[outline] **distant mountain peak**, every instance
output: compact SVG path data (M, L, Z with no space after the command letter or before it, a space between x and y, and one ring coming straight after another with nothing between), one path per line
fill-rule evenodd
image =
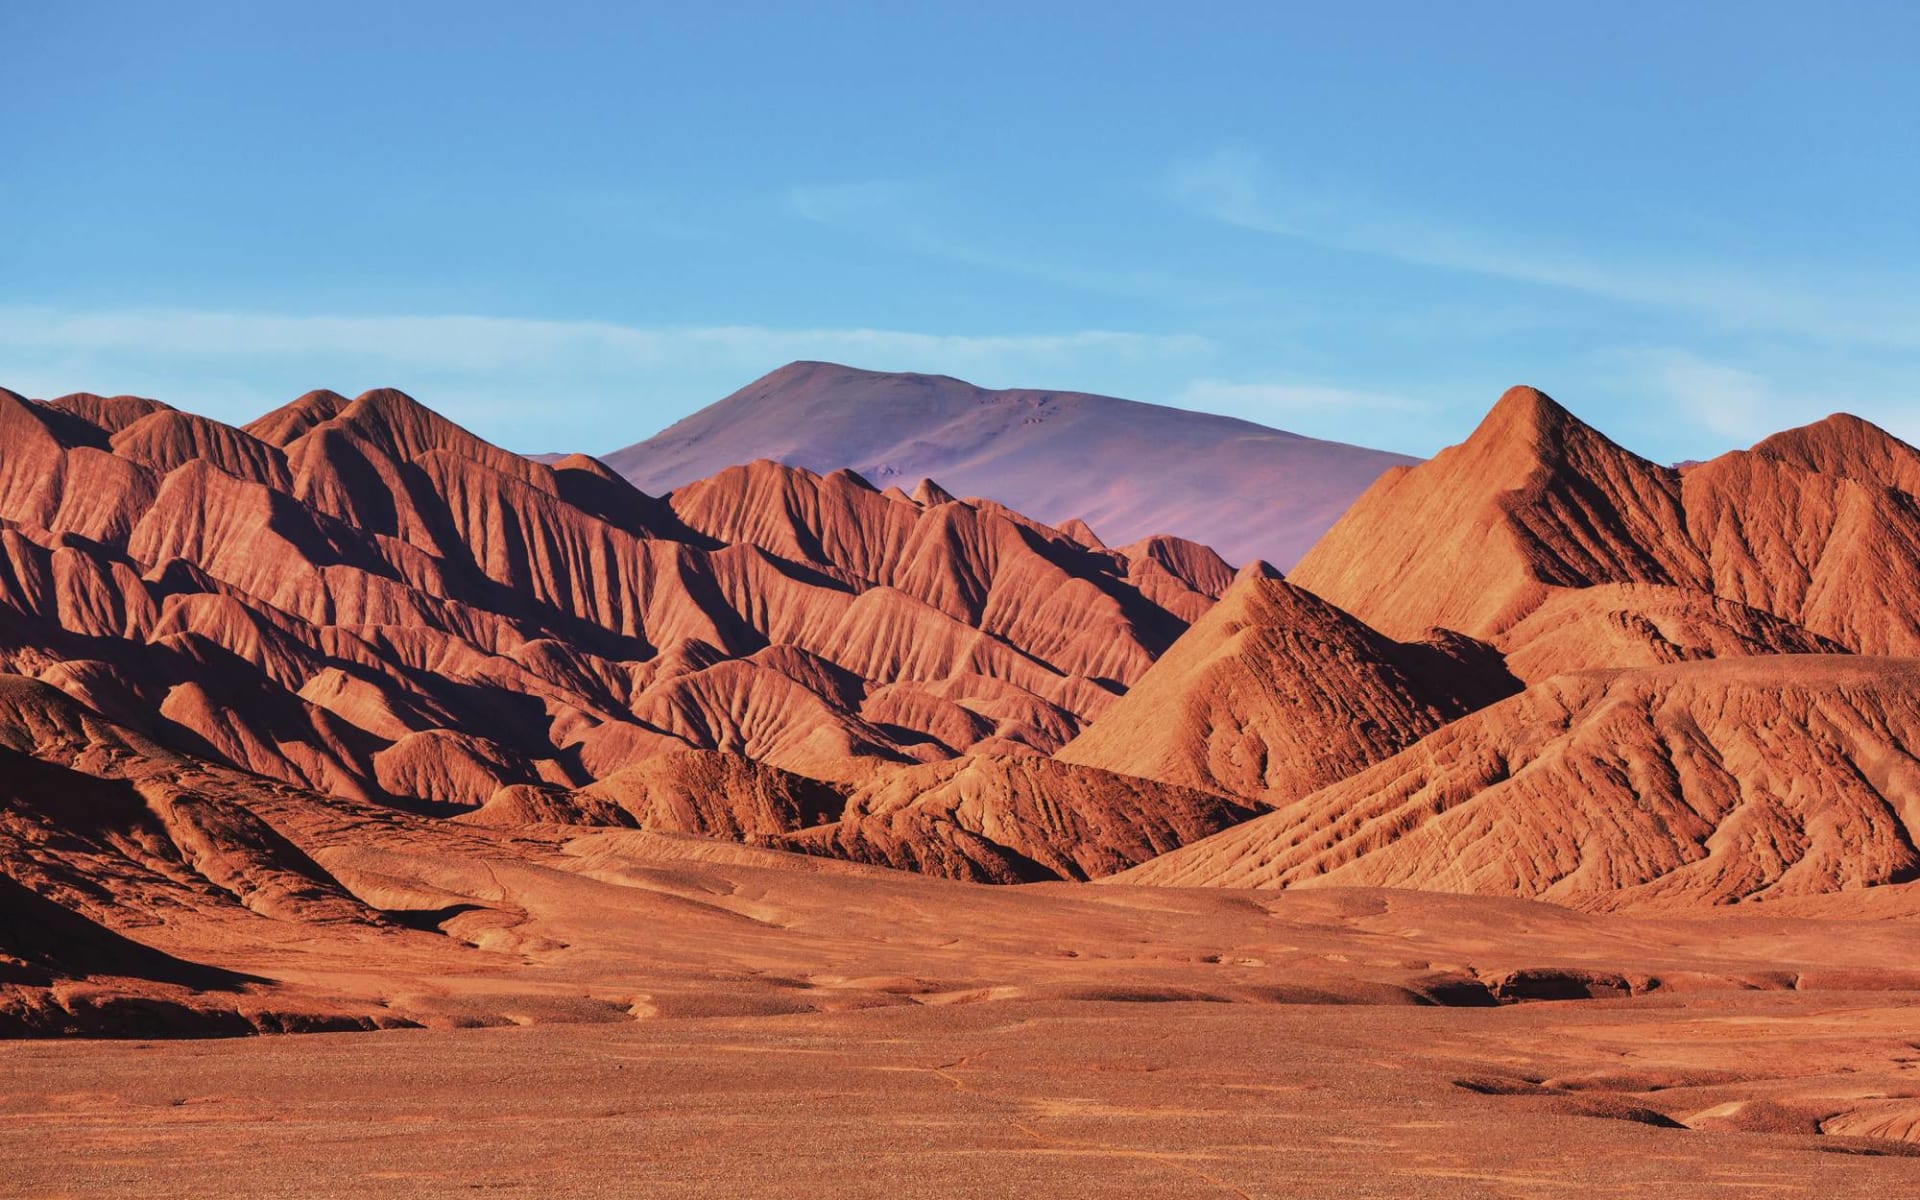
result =
M1062 522L1057 528L1078 543L1091 549L1103 550L1109 547L1086 521L1078 517L1074 517Z
M240 427L261 440L284 447L312 427L336 417L352 403L347 397L327 389L316 388Z
M1284 580L1284 574L1262 558L1249 561L1237 570L1229 594L1234 590L1243 590L1254 585L1253 581L1266 580Z
M988 498L1057 528L1076 517L1116 546L1167 531L1214 546L1233 562L1262 557L1283 565L1293 562L1383 470L1416 461L1403 456L1286 433L1244 420L1085 393L1029 389L989 390L946 375L872 371L830 362L800 361L784 365L643 442L603 456L641 490L656 495L759 457L823 473L844 467L885 483L936 478L948 494ZM1226 500L1254 495L1258 504Z

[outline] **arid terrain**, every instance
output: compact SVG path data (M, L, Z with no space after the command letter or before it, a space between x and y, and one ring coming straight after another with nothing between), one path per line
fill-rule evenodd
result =
M1823 917L1817 904L1779 915L1593 916L1532 902L1372 889L1241 892L1050 884L1008 889L937 881L677 836L556 829L449 833L413 820L333 828L310 841L328 872L405 920L295 928L260 918L153 943L265 980L193 999L318 1026L418 1023L426 1028L181 1042L161 1017L103 1010L128 1038L5 1044L11 1191L30 1195L579 1194L780 1195L804 1185L837 1195L1557 1195L1599 1185L1619 1194L1900 1195L1920 1166L1903 1154L1920 1117L1914 1026L1920 984L1905 916L1920 894L1890 888L1871 919Z
M1642 460L1533 388L1513 388L1459 446L1382 472L1290 571L1224 557L1177 525L1110 548L1085 521L1051 523L927 479L876 482L853 470L730 461L654 496L585 454L538 462L488 444L399 392L311 393L240 428L135 397L0 398L0 1113L0 1193L25 1196L392 1195L1300 1196L1907 1195L1920 1177L1920 450L1843 414L1684 469ZM1273 495L1221 495L1225 506L1315 504L1324 476L1271 463ZM818 364L795 364L793 394L824 404Z

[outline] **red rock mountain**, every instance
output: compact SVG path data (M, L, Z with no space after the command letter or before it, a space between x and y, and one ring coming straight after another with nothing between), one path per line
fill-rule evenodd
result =
M1830 655L1755 657L1559 677L1445 727L1395 757L1277 811L1158 858L1122 877L1125 882L1252 887L1386 886L1541 898L1587 908L1766 900L1905 882L1920 876L1920 759L1920 661Z
M1488 640L1528 690L1440 727L1366 770L1366 756L1317 791L1274 797L1278 810L1125 873L1129 882L1247 886L1394 886L1537 897L1588 907L1765 899L1900 883L1918 874L1914 703L1920 579L1920 454L1867 422L1841 415L1679 471L1625 452L1539 392L1510 390L1471 437L1425 464L1383 477L1304 560L1291 578L1398 638L1442 627ZM1234 712L1212 714L1223 697L1287 690L1289 674L1271 665L1253 671L1265 686L1202 686L1152 707L1187 720L1113 722L1141 707L1232 608L1222 602L1063 755L1100 743L1144 754L1130 769L1179 779L1153 763L1154 730L1198 761L1242 742ZM1352 744L1324 730L1300 741L1341 754ZM1349 680L1340 695L1371 694ZM1261 660L1236 652L1235 669Z
M476 881L534 827L569 853L583 826L622 828L847 871L891 867L971 881L1092 880L1265 887L1358 884L1540 897L1585 907L1750 901L1893 885L1915 877L1916 677L1920 623L1920 453L1867 424L1840 416L1680 471L1636 458L1531 389L1515 389L1465 443L1377 482L1288 578L1257 561L1238 573L1204 545L1161 534L1111 549L1087 522L1043 523L993 500L961 500L932 479L879 490L859 474L751 461L651 497L589 457L536 463L483 442L398 392L311 393L239 429L135 397L0 398L0 849L0 1028L128 1028L87 980L105 971L193 1011L197 989L242 993L258 984L150 950L138 929L188 920L221 931L267 915L277 934L348 925L383 939L493 885ZM396 872L394 845L430 864ZM459 887L394 884L426 873Z
M1868 654L1920 653L1920 513L1920 452L1857 418L1840 415L1683 470L1661 467L1622 449L1532 388L1510 390L1471 437L1428 462L1384 475L1303 559L1290 578L1392 636L1410 637L1437 625L1491 641L1507 653L1516 672L1528 680L1579 667L1642 665L1729 654L1847 650Z
M1263 563L1247 567L1214 607L1087 730L1060 751L1059 760L1275 803L1285 802L1346 777L1417 740L1454 718L1516 689L1491 648L1443 634L1428 642L1404 644L1385 638L1333 606L1286 581Z
M396 391L373 391L353 400L317 391L238 429L138 398L77 395L43 403L0 392L0 669L40 679L170 751L337 797L482 810L482 819L571 812L678 832L767 839L838 819L852 787L898 767L982 754L1044 755L1066 743L1129 687L1228 584L1230 568L1204 546L1164 537L1114 551L986 502L959 502L928 481L915 498L878 491L848 471L822 476L764 461L729 469L658 501L589 458L540 465L485 443ZM1164 797L1099 828L1125 851L1036 852L1032 843L973 856L993 877L1028 877L1035 862L1114 869L1249 810L1135 781L1130 795ZM1090 796L1103 774L1045 773L1040 786Z
M1172 532L1212 545L1234 563L1263 558L1289 567L1383 469L1412 462L1404 456L1305 437L1226 417L1088 394L1032 390L991 391L945 376L872 372L821 362L798 362L779 369L641 443L607 454L606 462L649 493L673 491L737 463L764 458L823 472L850 467L878 485L908 488L930 476L963 494L989 497L1065 530L1076 521L1114 546ZM1258 503L1223 503L1227 496L1260 498Z

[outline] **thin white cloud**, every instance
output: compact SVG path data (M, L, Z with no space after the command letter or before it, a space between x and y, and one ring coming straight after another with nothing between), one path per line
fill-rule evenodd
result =
M1641 356L1650 386L1671 411L1677 411L1702 428L1736 442L1754 442L1776 431L1796 416L1804 419L1809 408L1805 402L1794 403L1780 395L1772 381L1757 372L1716 362L1682 351L1649 352Z
M1226 149L1174 167L1168 182L1174 200L1203 217L1244 229L1421 266L1464 272L1565 290L1645 307L1688 312L1726 325L1810 337L1902 347L1920 347L1920 299L1853 282L1841 285L1770 279L1706 264L1684 263L1643 264L1595 258L1559 248L1523 245L1478 231L1430 221L1411 213L1384 208L1361 197L1289 183L1268 168L1260 154L1244 149Z
M467 315L309 316L181 310L69 312L35 308L0 308L0 349L23 352L238 360L344 358L430 370L486 371L536 369L588 360L600 368L688 365L776 365L797 358L843 358L863 366L918 362L1020 368L1106 357L1125 360L1197 354L1212 348L1209 340L1197 336L1087 330L1047 334L963 335L866 328L781 329L756 326L643 327L591 321L564 321Z
M848 182L794 185L786 190L787 206L797 215L809 221L830 225L870 222L879 217L892 224L914 200L915 190L911 184L894 180L867 180Z
M138 393L228 421L244 421L311 388L325 386L350 394L375 386L397 386L492 440L524 449L606 449L638 440L789 361L818 358L867 368L953 374L989 386L1079 386L1090 381L1148 377L1210 361L1217 348L1204 337L1093 329L1034 334L954 334L871 328L782 329L758 326L646 326L469 315L297 315L169 309L78 312L34 307L0 307L0 386L41 397L79 390Z
M1711 359L1687 350L1668 348L1639 348L1612 352L1606 360L1658 408L1731 445L1746 446L1782 430L1814 421L1830 413L1847 411L1871 421L1910 441L1920 436L1920 405L1897 395L1834 391L1828 386L1799 387L1764 372Z
M1223 288L1216 283L1202 284L1156 272L1081 265L1029 248L1009 249L976 237L955 234L939 217L943 193L927 185L908 181L880 179L790 186L785 193L786 208L803 219L854 236L906 250L920 256L1087 293L1127 298L1217 304L1235 300L1250 301L1251 295L1244 287Z

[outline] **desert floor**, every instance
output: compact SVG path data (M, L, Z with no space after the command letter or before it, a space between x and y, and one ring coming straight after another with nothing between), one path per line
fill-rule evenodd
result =
M1900 888L1869 914L1835 900L1735 914L1581 914L1543 904L1386 891L1228 892L1076 885L990 889L642 833L463 834L455 856L343 837L325 865L392 909L452 911L435 929L380 933L269 922L150 938L172 952L269 977L255 999L297 1009L386 1012L423 1028L217 1040L23 1041L0 1044L0 1194L30 1196L788 1195L851 1196L1890 1196L1920 1193L1920 995Z

